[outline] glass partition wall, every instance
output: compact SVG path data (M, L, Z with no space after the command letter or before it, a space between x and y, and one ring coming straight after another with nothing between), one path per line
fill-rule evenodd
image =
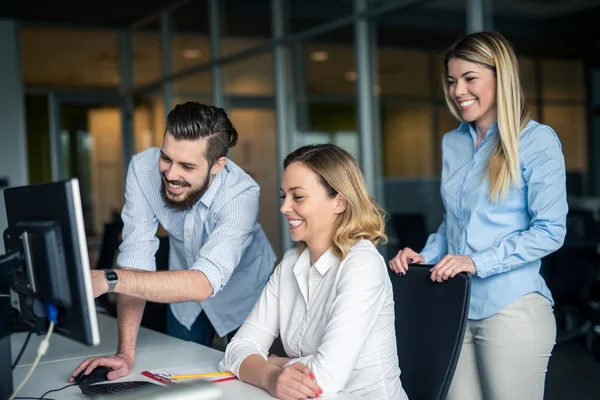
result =
M579 182L598 181L588 145L595 107L590 108L590 69L583 41L571 40L571 46L549 45L545 25L535 21L560 17L540 10L545 6L535 3L516 9L498 1L484 15L474 16L469 1L331 0L191 0L159 12L124 31L58 29L26 25L21 28L23 75L27 89L28 131L31 153L29 170L32 183L76 175L90 176L87 222L96 233L122 204L124 171L130 155L150 146L161 146L166 114L175 104L191 100L224 107L240 133L240 140L229 156L252 175L261 186L260 221L279 256L291 245L279 211L279 187L282 157L299 146L311 143L335 143L352 153L361 165L371 193L387 211L390 243L381 250L393 254L402 243L402 225L420 238L437 228L443 212L439 191L441 164L441 138L459 124L448 111L443 97L441 51L471 28L472 21L480 19L483 27L500 30L516 47L527 104L536 120L553 126L562 142L570 178ZM591 185L570 185L582 195L592 191ZM66 57L44 57L48 51ZM36 67L44 59L46 69Z
M240 142L232 151L231 158L249 172L261 186L260 221L279 256L291 245L279 214L278 190L283 156L301 145L312 143L335 143L352 153L360 163L373 196L387 211L390 243L381 250L392 254L403 244L401 228L413 230L419 239L436 229L442 217L443 208L439 194L442 136L460 123L448 111L443 97L441 51L467 30L480 17L483 28L490 28L495 21L500 29L514 10L498 5L479 16L473 15L468 2L413 1L321 0L224 1L196 0L158 16L160 22L152 35L163 40L160 48L162 71L170 71L152 82L146 78L145 87L133 87L134 93L153 87L158 102L166 84L171 86L173 103L194 100L225 107L240 134ZM530 49L536 39L522 38L528 34L502 29L517 49L527 102L535 118L553 126L562 140L568 171L583 175L588 173L584 59L561 55L554 57ZM528 19L536 10L533 6L515 18ZM158 45L155 38L154 54L146 60L156 63ZM525 51L520 51L520 41L526 42Z

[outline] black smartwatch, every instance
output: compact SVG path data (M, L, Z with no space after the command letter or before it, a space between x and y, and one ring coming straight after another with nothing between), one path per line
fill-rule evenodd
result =
M104 271L106 281L108 285L108 292L113 292L115 289L118 282L118 275L115 271L111 269L108 269Z

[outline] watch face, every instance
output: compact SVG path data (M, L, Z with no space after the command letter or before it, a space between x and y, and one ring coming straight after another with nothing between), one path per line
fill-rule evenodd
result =
M118 276L116 272L112 271L108 271L104 273L106 274L105 275L108 280L117 280L118 278Z

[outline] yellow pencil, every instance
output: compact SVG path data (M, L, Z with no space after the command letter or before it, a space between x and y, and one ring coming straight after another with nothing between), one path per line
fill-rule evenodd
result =
M174 380L184 379L203 378L224 377L233 376L233 372L213 372L211 373L192 374L180 375L172 376L171 379Z

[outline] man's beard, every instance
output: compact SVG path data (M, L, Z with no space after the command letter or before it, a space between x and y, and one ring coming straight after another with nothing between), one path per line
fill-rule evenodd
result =
M188 189L188 192L182 200L177 200L170 197L167 193L167 180L163 173L162 175L161 194L167 208L179 212L191 209L201 198L207 190L210 184L210 172L208 172L205 180L202 186L195 190ZM180 181L171 181L174 185L189 186L188 182Z

